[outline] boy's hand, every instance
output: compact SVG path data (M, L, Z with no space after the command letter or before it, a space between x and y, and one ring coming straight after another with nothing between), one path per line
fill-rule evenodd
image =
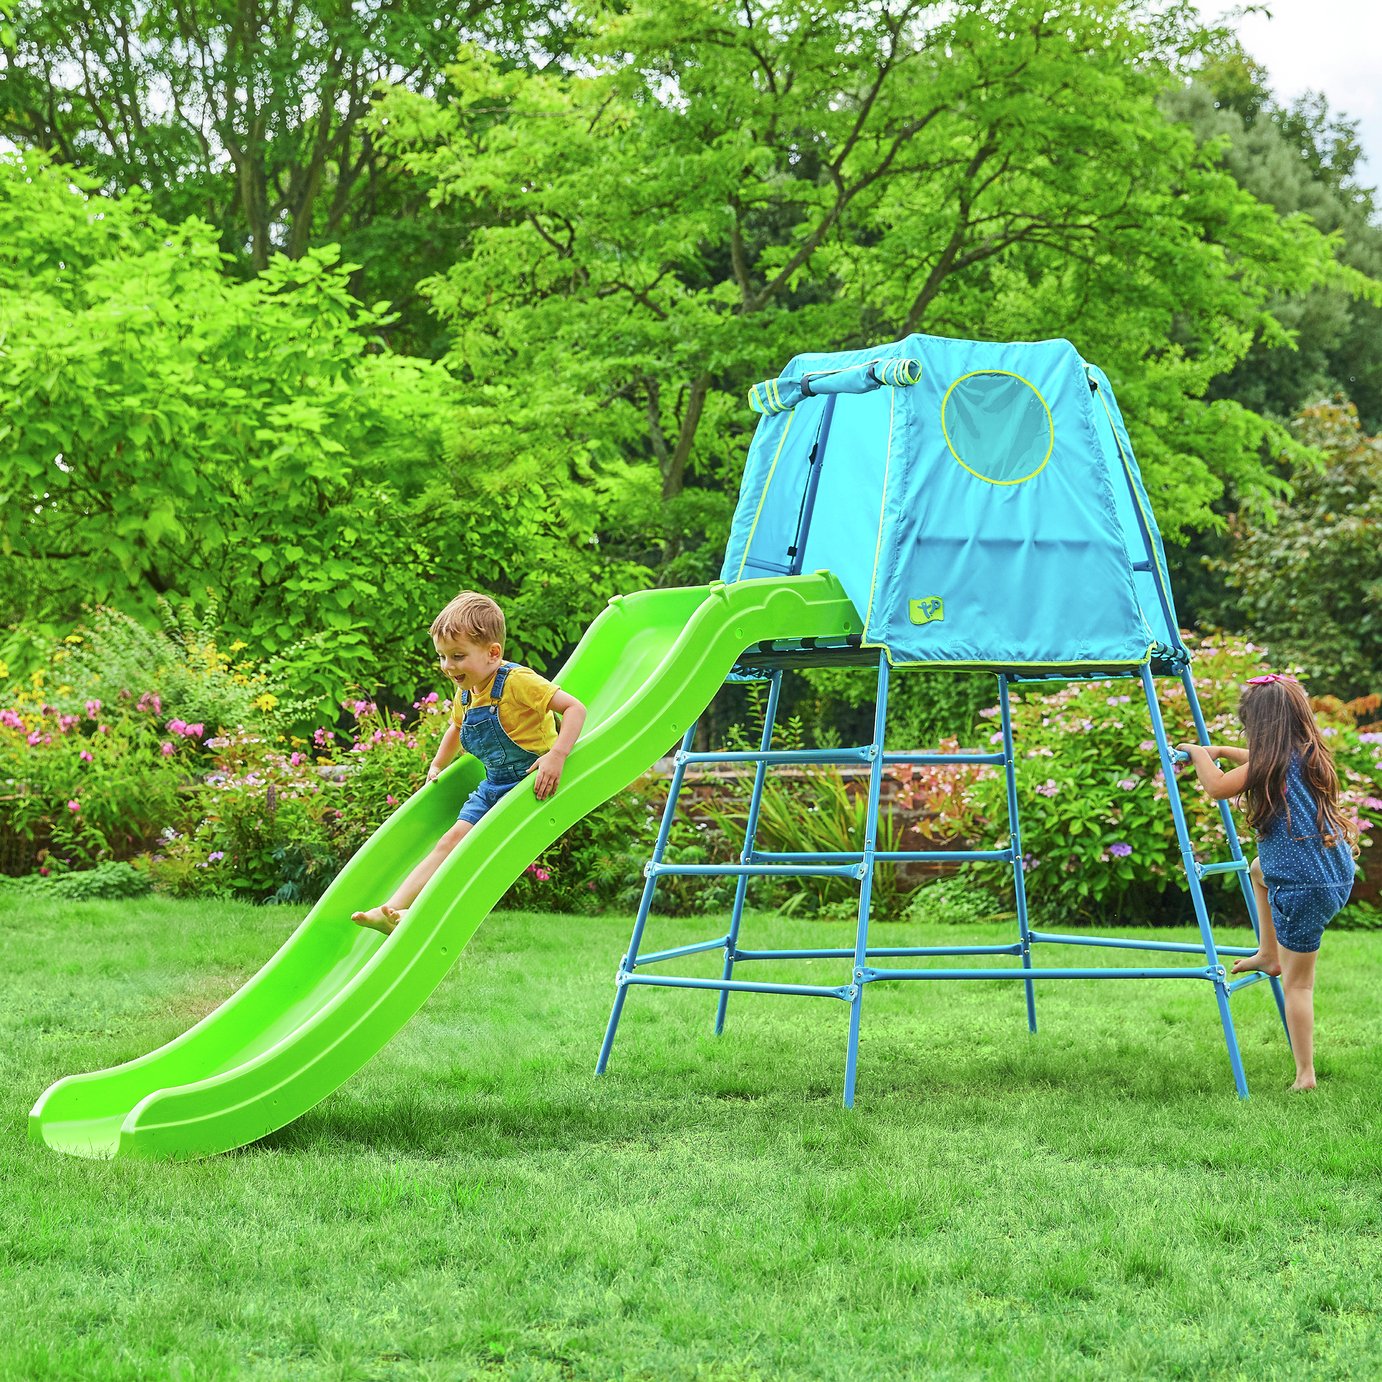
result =
M434 762L429 765L426 776L426 780L428 784L434 782L444 770Z
M544 800L551 796L557 788L565 765L566 754L553 748L537 759L531 770L535 776L534 794L538 800Z

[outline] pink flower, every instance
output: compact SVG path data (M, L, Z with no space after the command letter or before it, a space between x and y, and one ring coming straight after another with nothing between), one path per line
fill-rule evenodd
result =
M150 713L157 715L161 713L161 699L156 693L146 692L140 698L137 704L137 709L142 712Z
M90 762L94 761L94 756L88 751L82 750L79 755L80 760L86 762Z
M187 724L179 718L174 718L167 722L167 729L171 732L181 735L185 734L188 728Z
M36 746L41 743L43 737L40 731L36 730L27 735L27 741L29 745Z
M1119 788L1125 791L1130 791L1135 789L1139 779L1129 777L1129 778L1120 779L1117 784Z
M23 722L19 715L12 709L0 710L0 724L8 728L17 729L23 729Z
M70 799L67 803L67 808L74 813L80 812L81 808L79 800L75 799Z
M175 752L175 745L169 741L165 741L160 745L160 750L163 756L172 756Z
M386 796L386 803L390 806L397 806L397 800L391 793Z
M109 726L104 724L99 724L97 727L97 733L108 735L110 733Z
M1035 789L1036 793L1049 797L1053 797L1059 793L1060 789L1058 784L1052 779L1048 779L1045 783L1037 786Z
M95 720L100 712L102 702L98 699L90 699L85 702L85 712L88 718Z
M299 752L295 751L290 754L289 761L291 766L299 766L304 760L304 756Z
M199 738L205 733L205 727L204 723L187 724L184 732L187 737L195 737Z

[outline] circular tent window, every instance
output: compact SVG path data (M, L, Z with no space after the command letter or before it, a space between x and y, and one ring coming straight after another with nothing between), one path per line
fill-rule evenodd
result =
M989 483L1011 485L1031 479L1045 467L1053 449L1054 431L1050 410L1038 390L1025 379L1008 371L976 371L957 378L947 391L941 405L942 430L952 455L968 472Z

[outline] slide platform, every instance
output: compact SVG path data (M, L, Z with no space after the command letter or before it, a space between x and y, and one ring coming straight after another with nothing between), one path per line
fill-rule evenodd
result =
M349 862L285 944L246 984L193 1028L152 1053L111 1069L66 1077L47 1089L30 1113L30 1137L60 1152L89 1157L197 1158L243 1146L298 1118L360 1069L423 1004L482 921L527 866L576 821L625 788L674 746L714 698L740 654L760 640L858 635L863 623L835 576L820 574L641 592L612 599L554 680L587 705L590 715L554 796L540 803L527 782L506 796L455 849L390 937L352 924L349 913L387 897L456 817L460 804L483 776L478 763L467 755L402 805Z

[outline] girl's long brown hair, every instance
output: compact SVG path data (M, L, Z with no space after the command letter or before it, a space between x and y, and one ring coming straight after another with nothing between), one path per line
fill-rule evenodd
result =
M1286 810L1285 779L1292 755L1299 755L1301 775L1316 803L1316 826L1324 847L1333 847L1341 836L1353 844L1358 834L1339 810L1339 780L1329 748L1320 733L1304 688L1295 680L1283 679L1244 686L1238 711L1246 736L1249 759L1245 799L1248 824L1259 833L1264 832Z

